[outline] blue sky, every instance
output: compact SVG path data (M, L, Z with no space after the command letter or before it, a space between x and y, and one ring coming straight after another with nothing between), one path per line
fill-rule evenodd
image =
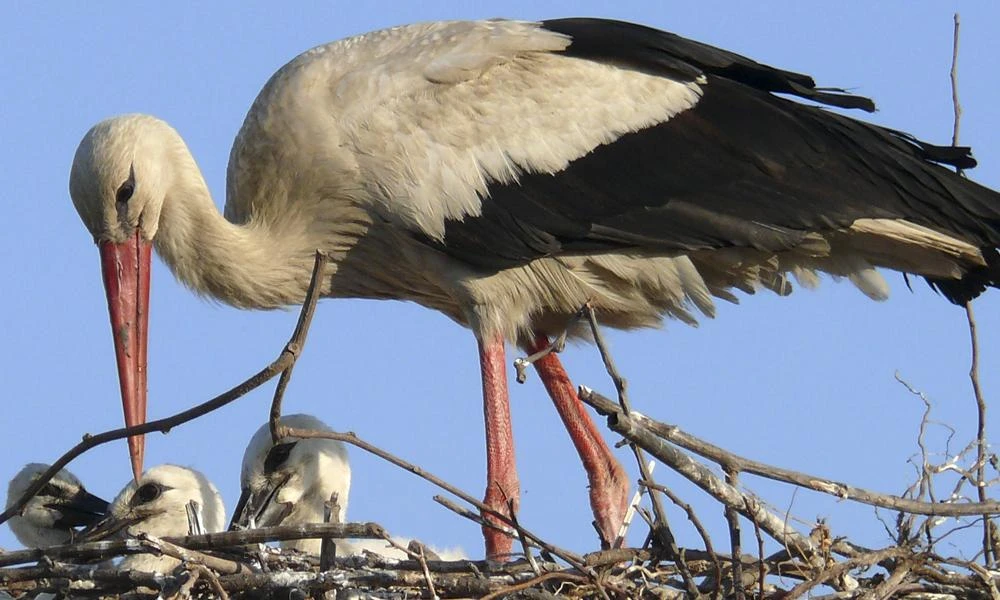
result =
M961 141L973 146L981 166L970 174L987 185L1000 188L1000 125L995 77L1000 9L991 3L896 2L838 5L796 2L428 2L409 3L303 2L277 9L273 3L68 3L51 12L41 3L13 3L0 23L5 52L0 71L3 93L0 247L3 265L0 377L6 397L0 427L7 449L0 461L0 478L8 478L27 461L51 461L87 433L118 427L122 419L108 320L96 251L66 192L69 166L79 138L96 121L122 112L147 112L168 120L186 138L221 208L229 147L255 94L273 71L306 48L354 34L412 21L497 16L529 19L590 14L640 22L726 48L783 68L811 73L820 84L847 87L876 99L881 110L871 119L939 143L949 143L952 119L948 82L953 10L962 9L961 97L964 110ZM736 306L720 305L719 316L695 329L670 321L663 330L609 335L636 408L746 456L888 492L900 492L910 481L922 404L894 380L895 371L934 401L934 418L956 429L952 449L972 438L975 424L974 402L968 382L969 346L964 314L916 281L911 294L898 274L886 274L895 292L887 303L872 303L850 285L825 278L821 288L780 298L763 291ZM479 377L473 335L438 314L400 302L323 301L286 398L286 412L308 412L396 453L476 495L483 493L485 465ZM150 418L165 416L223 391L269 362L287 340L297 312L242 312L191 295L156 261L153 276L150 331ZM511 389L523 495L521 522L554 543L580 551L596 549L583 471L536 376ZM431 502L436 488L354 449L350 518L379 521L394 534L482 553L480 529ZM218 485L230 509L238 495L239 464L246 441L266 417L271 387L196 422L147 439L147 467L168 461L202 469ZM746 483L779 509L806 519L826 517L834 533L874 547L888 542L872 510L746 477ZM130 476L124 441L96 449L70 465L92 491L111 498ZM1000 352L1000 292L991 292L975 304L981 330L982 380L988 399L1000 391L995 368ZM574 345L563 356L577 383L613 392L594 348ZM662 468L656 475L698 508L718 547L725 547L721 510ZM676 510L672 515L682 544L701 544ZM944 452L945 430L932 426L928 445ZM7 528L0 527L0 548L18 546ZM969 552L965 538L956 537L945 550ZM619 456L634 471L629 453Z

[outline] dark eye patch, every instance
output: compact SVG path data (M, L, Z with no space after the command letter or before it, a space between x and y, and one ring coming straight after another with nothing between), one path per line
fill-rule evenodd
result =
M165 488L165 487L157 483L146 483L138 488L130 502L132 506L150 503L155 500L161 495Z
M127 222L128 203L135 191L135 181L134 164L130 169L129 177L120 185L116 193L116 209L118 213L119 220L123 222Z
M278 444L270 449L264 461L264 473L268 474L272 473L280 467L288 458L297 441Z
M62 491L55 485L51 483L47 483L37 492L36 496L62 497L64 495Z
M128 203L134 192L134 181L128 180L121 184L116 193L116 203L119 204Z

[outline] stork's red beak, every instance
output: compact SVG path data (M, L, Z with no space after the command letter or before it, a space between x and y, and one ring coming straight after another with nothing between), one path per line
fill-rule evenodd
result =
M133 426L145 423L147 398L147 349L148 309L150 278L151 242L142 239L140 231L136 230L133 236L121 243L99 242L103 276L107 296L126 426ZM138 479L142 472L144 453L144 436L134 436L127 439L134 477Z

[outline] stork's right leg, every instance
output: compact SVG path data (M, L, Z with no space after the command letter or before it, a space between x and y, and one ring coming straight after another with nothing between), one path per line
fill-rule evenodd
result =
M484 502L490 508L502 514L510 514L510 502L516 512L519 502L519 483L516 467L511 422L506 367L505 340L502 335L496 335L491 338L479 341L479 349L483 388L487 459L487 487ZM512 540L508 535L489 527L483 527L487 559L505 559L511 552ZM483 515L487 521L500 524L497 518Z
M628 504L628 476L622 465L612 454L601 433L587 412L567 374L556 354L549 353L533 363L552 399L582 461L589 481L591 505L603 544L610 545L614 544L625 517ZM550 346L547 337L540 335L527 348L532 353L537 353Z

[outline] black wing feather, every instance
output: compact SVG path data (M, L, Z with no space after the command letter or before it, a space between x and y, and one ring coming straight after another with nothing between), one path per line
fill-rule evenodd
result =
M447 222L444 242L430 242L451 255L484 270L502 269L561 252L595 252L617 249L669 252L741 246L777 252L795 246L810 232L843 228L860 218L901 218L950 233L988 250L988 268L966 282L931 282L950 299L958 302L1000 279L994 248L1000 243L1000 194L961 177L936 163L968 167L976 165L968 148L937 147L897 131L879 127L774 95L784 93L839 107L875 109L870 100L832 89L818 89L808 76L764 66L742 56L639 25L595 19L565 19L545 22L544 27L573 37L564 54L686 81L702 77L703 96L696 106L661 123L598 147L557 174L525 173L513 184L491 184L480 216Z

